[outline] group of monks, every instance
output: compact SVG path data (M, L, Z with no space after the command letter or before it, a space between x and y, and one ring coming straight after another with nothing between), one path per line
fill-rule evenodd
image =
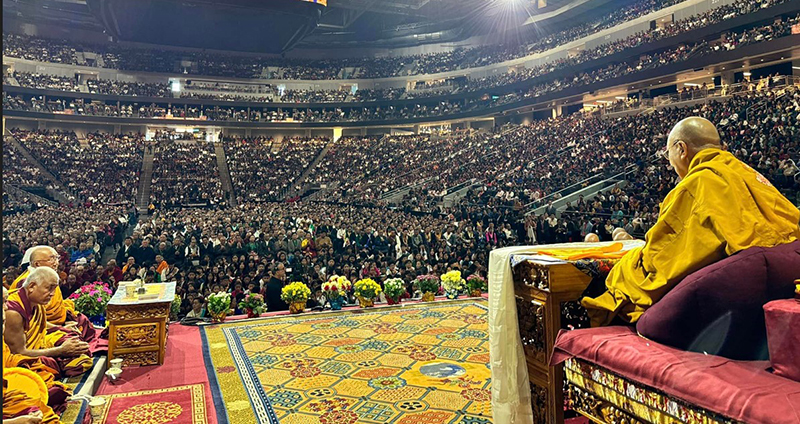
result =
M85 316L77 312L72 301L63 298L59 285L63 278L57 272L59 256L53 248L48 246L36 246L27 251L22 264L29 263L28 269L14 281L9 288L3 287L3 423L59 423L59 415L65 408L70 392L59 380L84 373L92 367L91 354L103 348L104 343L98 343L99 333Z

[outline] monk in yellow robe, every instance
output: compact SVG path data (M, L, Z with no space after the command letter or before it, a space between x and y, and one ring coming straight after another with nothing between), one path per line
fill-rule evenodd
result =
M61 378L82 374L91 368L92 361L89 355L89 344L82 341L74 334L61 331L47 331L55 326L47 322L45 316L45 306L51 299L58 284L58 276L55 271L48 267L38 267L33 270L19 291L10 295L8 305L7 318L4 322L5 328L4 340L12 353L37 358L45 365L55 371L56 377Z
M75 310L75 306L73 301L68 299L64 299L60 287L57 287L55 292L52 298L45 308L47 321L52 324L80 333L80 339L86 342L90 342L96 338L97 334L89 319ZM26 255L30 264L29 268L13 282L11 289L18 289L28 276L32 269L41 266L47 266L58 272L58 263L59 257L56 251L51 247L42 245L30 248Z
M12 354L3 339L3 424L24 423L37 423L56 424L60 423L57 413L61 413L66 407L66 400L70 394L68 390L63 384L56 382L52 373L38 359ZM3 322L5 323L5 314L7 309L8 291L4 287L3 292ZM3 330L5 334L5 324Z
M607 292L596 298L582 298L582 304L587 310L593 326L608 325L616 316L630 323L636 322L644 311L658 301L686 276L704 267L750 247L770 247L792 242L800 238L800 211L790 202L763 176L722 148L719 135L714 125L704 118L692 117L679 121L668 136L666 156L681 180L662 202L658 220L646 235L646 242L643 247L630 250L612 269L606 280Z

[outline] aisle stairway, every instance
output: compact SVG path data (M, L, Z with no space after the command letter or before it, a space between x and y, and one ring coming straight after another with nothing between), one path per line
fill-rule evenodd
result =
M219 142L215 144L215 151L221 184L224 191L228 199L229 206L236 207L237 203L235 196L233 192L232 183L224 149L223 143Z
M331 139L314 159L304 170L299 177L292 182L289 188L285 190L281 197L285 198L287 197L291 198L306 191L302 184L310 174L328 153L334 143L334 139Z
M75 199L78 198L75 193L71 190L53 174L40 162L36 159L24 145L7 131L4 139L11 147L27 159L32 164L38 168L43 176L51 183L59 189L57 190L53 190L53 194L56 200L62 203L68 203L69 199L64 195L65 193Z
M136 206L140 214L147 214L149 205L152 180L153 166L155 146L151 145L144 149L142 168L140 175L139 187L136 200Z

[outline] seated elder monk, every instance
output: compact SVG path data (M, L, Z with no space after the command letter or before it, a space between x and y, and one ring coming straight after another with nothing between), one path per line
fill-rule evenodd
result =
M4 340L12 353L40 359L42 363L54 370L57 378L63 378L81 374L91 368L92 361L89 355L89 344L79 339L75 333L70 333L59 330L57 326L47 322L45 306L52 298L59 283L58 274L51 268L43 266L32 270L19 291L10 295L6 315Z
M57 414L62 413L66 408L66 401L71 392L65 385L55 380L52 370L47 367L37 358L31 358L21 355L12 354L3 339L3 373L4 377L3 398L3 424L12 423L21 423L40 422L48 424L61 423ZM5 335L5 318L9 293L7 289L3 288L3 331ZM38 417L39 421L30 421L25 418ZM29 396L32 393L39 393L36 397ZM42 386L48 390L41 390Z
M62 326L70 330L77 331L83 341L90 342L96 338L96 332L90 320L85 316L75 310L74 302L68 299L64 299L59 285L55 290L53 297L45 308L47 321L51 324ZM48 267L58 272L59 256L56 250L49 246L41 245L30 248L26 253L22 263L30 262L29 268L14 281L11 288L18 289L33 269L43 266Z
M612 269L606 280L606 292L595 298L583 297L582 303L591 318L593 326L607 325L616 317L631 323L637 321L643 312L659 300L689 274L735 253L754 246L770 247L794 241L800 237L800 212L763 176L722 148L719 134L711 121L698 117L690 117L677 123L669 134L666 155L670 164L681 179L661 203L659 219L647 234L645 246L630 250Z

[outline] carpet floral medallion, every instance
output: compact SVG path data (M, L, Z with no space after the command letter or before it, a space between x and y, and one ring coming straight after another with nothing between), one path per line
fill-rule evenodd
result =
M101 423L106 424L207 424L206 413L205 393L203 384L190 385L120 394L102 395L106 400L103 416Z
M473 299L408 305L394 307L276 317L227 323L202 328L205 358L219 422L271 424L350 424L354 423L441 424L491 424L491 389L486 312L486 301Z

